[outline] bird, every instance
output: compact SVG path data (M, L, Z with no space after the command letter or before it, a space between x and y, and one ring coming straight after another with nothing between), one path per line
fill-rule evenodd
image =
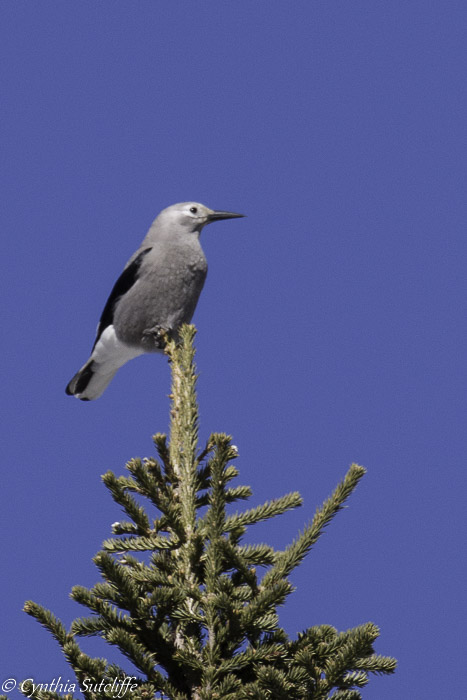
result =
M94 400L100 397L120 367L130 360L146 353L163 352L166 336L177 338L177 332L181 325L190 322L194 312L207 275L207 262L199 240L203 226L216 221L243 217L243 214L213 209L196 202L183 202L168 207L162 210L153 222L140 246L130 258L112 289L102 312L97 328L96 336L89 359L73 377L66 387L66 393L84 401Z

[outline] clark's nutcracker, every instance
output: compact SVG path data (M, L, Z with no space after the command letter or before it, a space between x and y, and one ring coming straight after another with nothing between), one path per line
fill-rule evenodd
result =
M157 216L138 250L131 257L114 286L102 312L90 358L71 380L66 388L66 393L82 400L96 400L104 391L118 369L128 361L146 352L163 352L163 334L175 335L181 324L190 322L192 317L207 274L207 264L199 239L201 231L206 224L219 220L242 217L243 215L225 211L214 211L199 203L185 202L168 207Z

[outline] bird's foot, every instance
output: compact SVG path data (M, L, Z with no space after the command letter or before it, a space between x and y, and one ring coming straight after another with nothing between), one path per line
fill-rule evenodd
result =
M172 327L164 327L160 325L155 325L154 327L143 330L143 340L146 342L150 342L155 348L160 349L164 349L167 341L171 336L172 332Z

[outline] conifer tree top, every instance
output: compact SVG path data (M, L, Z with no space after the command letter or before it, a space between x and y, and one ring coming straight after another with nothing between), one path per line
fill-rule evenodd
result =
M248 527L302 505L300 494L293 492L258 506L232 512L229 505L250 498L250 487L232 484L239 473L234 464L238 454L227 434L212 433L203 449L198 446L198 412L193 344L195 327L183 326L178 345L169 340L166 350L172 367L170 439L161 433L153 436L158 458L133 459L127 464L128 476L116 476L110 471L103 476L104 483L127 517L113 525L113 537L105 540L94 560L103 578L91 589L75 585L71 597L91 611L92 615L74 620L69 631L48 611L29 600L24 609L49 630L58 641L82 689L90 682L94 690L84 690L85 700L100 700L111 696L96 689L104 678L121 681L133 671L85 654L77 642L78 637L99 636L119 649L137 671L135 688L130 698L167 698L171 700L312 699L356 700L370 673L393 673L395 660L374 654L373 645L380 631L370 622L341 633L329 625L311 626L292 640L279 625L278 610L293 589L289 578L350 495L366 471L355 463L297 538L283 552L266 545L248 544L244 540ZM40 700L76 697L25 687L25 694Z

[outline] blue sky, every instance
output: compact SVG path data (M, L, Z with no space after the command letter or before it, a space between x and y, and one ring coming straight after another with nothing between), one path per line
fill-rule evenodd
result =
M93 585L99 578L91 559L121 513L99 480L108 468L120 475L128 458L153 454L151 434L168 429L169 370L158 355L139 358L123 368L100 400L84 404L64 395L65 384L87 358L100 312L116 277L162 207L189 199L247 214L247 219L218 223L201 234L210 272L196 313L201 432L227 431L239 448L240 483L252 484L253 505L295 489L302 493L305 507L250 531L250 539L285 547L333 489L353 460L365 465L369 473L293 578L298 589L281 611L281 623L291 635L312 624L329 623L342 630L370 620L382 628L376 651L399 658L396 676L372 679L363 696L369 699L462 697L465 636L466 350L466 6L461 2L246 2L122 2L13 1L0 4L1 99L1 178L3 374L2 639L1 679L32 677L37 683L73 677L52 637L20 609L28 597L48 607L67 624L87 611L67 598L73 584ZM84 649L100 656L109 651L93 640Z

